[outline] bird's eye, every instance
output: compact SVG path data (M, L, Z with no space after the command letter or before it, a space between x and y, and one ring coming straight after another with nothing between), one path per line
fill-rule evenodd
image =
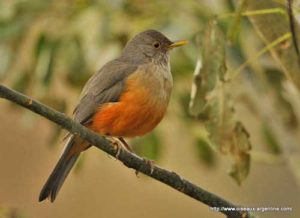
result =
M153 43L153 47L155 48L159 48L160 47L160 43L157 41Z

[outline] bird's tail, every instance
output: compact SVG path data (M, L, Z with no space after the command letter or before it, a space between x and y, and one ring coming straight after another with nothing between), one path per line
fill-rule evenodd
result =
M72 152L77 143L82 143L82 140L77 137L71 136L68 140L66 144L66 146L59 160L50 176L45 184L42 189L39 197L39 201L43 201L47 198L49 198L52 203L55 199L60 189L69 173L76 161L79 156L79 153L74 153Z

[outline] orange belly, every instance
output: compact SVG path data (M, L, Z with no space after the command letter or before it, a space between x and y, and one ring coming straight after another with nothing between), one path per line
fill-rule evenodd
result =
M167 107L167 102L161 102L153 96L150 96L149 90L145 88L141 88L136 82L129 82L126 90L120 98L119 102L105 104L100 107L97 113L94 115L92 124L91 124L90 128L97 132L101 134L113 136L124 137L131 137L143 135L149 132L156 127L158 123L162 120Z

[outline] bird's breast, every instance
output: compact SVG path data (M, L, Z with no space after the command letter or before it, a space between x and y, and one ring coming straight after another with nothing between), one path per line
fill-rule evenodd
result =
M101 106L93 119L92 129L103 134L114 136L133 137L143 135L151 131L162 119L167 108L170 97L172 86L172 81L161 74L157 71L152 71L148 68L143 68L138 70L127 78L125 82L125 88L123 93L120 98L119 102L113 103L108 103ZM153 68L152 68L152 70L158 70Z

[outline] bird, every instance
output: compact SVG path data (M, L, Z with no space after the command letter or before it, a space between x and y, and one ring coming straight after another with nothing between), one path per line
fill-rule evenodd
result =
M183 46L189 42L185 40L172 41L160 32L155 30L150 29L139 33L127 42L119 57L107 63L89 79L83 88L79 102L75 108L73 114L73 119L93 131L104 136L114 138L120 141L127 150L132 151L131 147L127 144L124 138L131 138L144 135L152 131L160 122L164 116L169 102L173 85L173 81L170 66L170 50L176 47ZM52 202L56 199L58 193L80 154L92 145L82 139L77 135L73 135L69 134L62 154L59 160L42 189L39 196L39 202L48 199Z

